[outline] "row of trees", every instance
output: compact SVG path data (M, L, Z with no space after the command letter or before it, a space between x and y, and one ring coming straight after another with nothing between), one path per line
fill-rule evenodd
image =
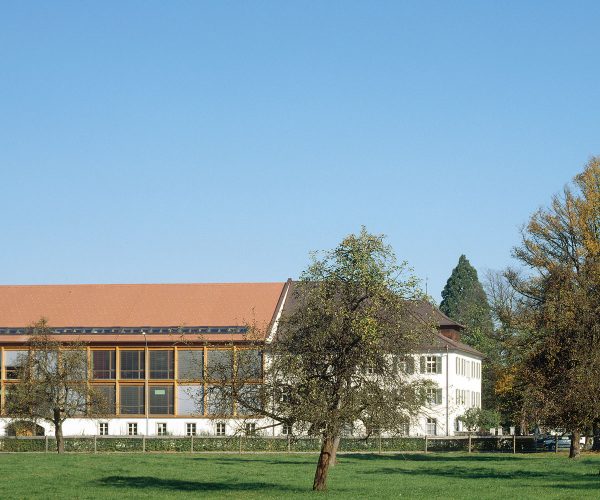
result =
M461 256L442 294L441 311L466 326L464 340L487 355L483 375L483 406L501 411L505 422L516 422L524 429L542 426L572 434L570 457L578 457L581 432L594 434L594 449L600 449L600 180L600 158L592 158L570 186L552 198L550 205L535 212L522 230L521 244L512 250L518 266L486 275L485 290L465 256Z

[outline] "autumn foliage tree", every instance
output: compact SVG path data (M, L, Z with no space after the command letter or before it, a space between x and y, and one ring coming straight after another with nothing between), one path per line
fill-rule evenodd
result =
M515 320L521 331L526 332L519 347L522 353L516 380L524 392L523 411L535 414L535 419L549 426L564 429L572 434L570 457L579 456L579 440L581 432L599 420L600 414L600 276L600 158L593 158L588 163L584 171L575 177L573 186L566 187L562 193L553 197L550 207L540 209L532 215L522 234L522 243L513 253L529 272L525 274L512 270L507 271L508 279L520 295Z

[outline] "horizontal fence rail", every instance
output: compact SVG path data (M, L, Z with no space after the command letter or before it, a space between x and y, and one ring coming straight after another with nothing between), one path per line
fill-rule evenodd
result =
M117 452L186 452L191 453L214 452L233 452L242 453L265 452L319 452L321 444L320 438L293 437L226 436L193 436L188 437L170 436L69 436L64 438L64 447L66 452L98 453ZM482 436L432 437L375 437L365 438L348 437L340 439L339 453L441 452L454 451L477 452L531 453L538 451L549 451L533 436ZM56 439L51 436L27 436L25 437L0 437L0 452L54 452L56 448Z

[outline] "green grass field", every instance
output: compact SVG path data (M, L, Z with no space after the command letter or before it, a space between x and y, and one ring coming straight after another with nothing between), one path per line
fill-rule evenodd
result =
M103 454L95 455L73 454L62 456L24 453L0 455L0 498L164 498L168 497L237 498L293 498L323 496L334 498L565 498L600 498L600 456L584 455L579 461L569 461L565 454L518 455L447 453L442 454L342 455L338 465L330 471L328 493L315 494L310 491L317 456L312 454L294 455L248 455L130 454Z

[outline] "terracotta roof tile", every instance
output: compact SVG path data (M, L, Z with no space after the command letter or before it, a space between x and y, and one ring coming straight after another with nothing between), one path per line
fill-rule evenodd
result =
M275 283L163 284L71 285L0 285L0 327L25 327L45 316L52 327L66 327L70 326L87 327L194 326L242 326L252 322L261 328L267 326L273 317L285 283Z

